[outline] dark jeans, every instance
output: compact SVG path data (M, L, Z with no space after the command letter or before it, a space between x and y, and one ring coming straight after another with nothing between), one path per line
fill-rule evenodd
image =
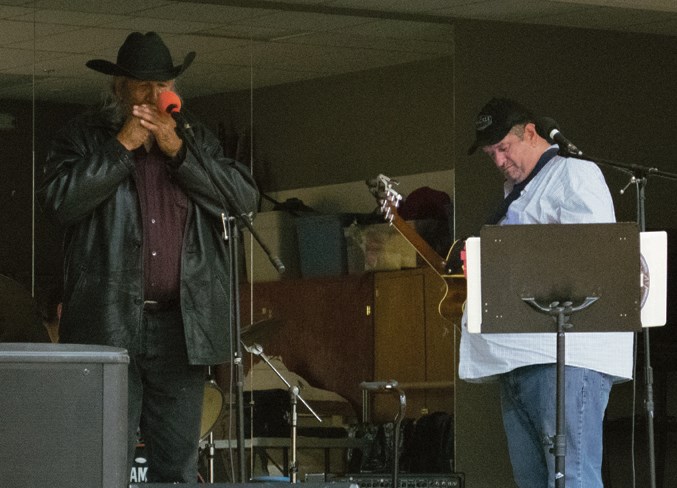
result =
M136 429L140 427L141 437L145 444L148 461L147 482L196 482L200 428L205 382L205 367L188 365L183 328L180 310L176 309L145 312L143 322L139 353L130 358L128 386L129 397L128 416L129 420L128 431L129 448L128 467L130 472L138 439Z

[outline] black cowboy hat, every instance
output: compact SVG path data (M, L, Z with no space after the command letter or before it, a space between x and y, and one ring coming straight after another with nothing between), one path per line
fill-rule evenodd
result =
M195 57L195 52L191 52L186 55L182 64L174 67L169 50L157 33L151 32L144 34L137 32L132 32L127 38L118 51L117 64L101 59L87 61L86 66L96 71L109 75L122 76L149 81L165 81L174 79L189 67Z

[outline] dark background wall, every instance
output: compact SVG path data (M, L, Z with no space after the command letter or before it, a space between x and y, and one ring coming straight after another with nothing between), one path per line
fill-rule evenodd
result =
M253 148L254 170L263 191L284 190L356 181L375 177L380 172L397 175L449 169L453 167L453 72L452 57L386 67L366 71L256 90L252 98L248 91L223 95L223 105L214 104L210 99L191 100L191 107L205 116L215 128L221 120L225 128L248 137L254 131Z
M674 81L677 71L677 40L670 38L557 28L515 26L510 24L465 22L458 25L456 31L456 116L460 129L454 133L457 150L455 159L457 208L490 210L499 196L490 191L477 193L477 188L496 188L501 181L494 168L479 155L468 157L465 152L473 137L469 122L489 98L499 95L517 98L537 112L557 120L563 133L587 154L594 157L647 166L656 166L665 171L677 172L675 129L675 96ZM647 190L647 225L656 228L677 227L677 214L674 210L674 183L656 178L651 180ZM636 220L635 201L632 191L620 196L617 191L628 182L628 176L603 167L613 194L619 220ZM473 234L482 222L483 213L475 211L462 211L457 214L457 227L462 234Z
M38 204L33 199L33 175L38 180L49 142L59 128L67 121L83 110L81 106L38 103L35 108L31 102L2 101L2 111L15 115L15 129L0 130L0 145L3 149L0 153L0 207L2 214L0 221L0 273L11 277L30 289L31 281L32 256L35 255L36 286L50 285L61 274L61 235L57 226L45 218ZM35 244L35 253L32 252L33 240ZM35 212L35 226L32 218Z

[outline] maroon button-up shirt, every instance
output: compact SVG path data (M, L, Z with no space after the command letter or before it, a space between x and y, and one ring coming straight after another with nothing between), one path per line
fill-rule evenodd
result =
M141 208L143 231L143 245L145 300L166 301L179 299L180 287L181 254L188 207L188 197L169 174L166 163L168 159L154 143L148 153L143 146L135 151L135 177Z

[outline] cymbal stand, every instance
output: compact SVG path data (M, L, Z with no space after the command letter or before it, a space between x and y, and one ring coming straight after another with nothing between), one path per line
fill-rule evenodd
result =
M214 466L215 454L215 449L214 436L213 431L209 431L208 440L207 444L208 454L207 453L208 459L208 483L213 484L215 480Z
M214 469L215 453L215 447L213 429L208 434L206 446L207 450L208 468L208 483L214 484L215 479ZM207 382L214 382L214 377L211 366L208 366L207 371Z
M288 468L290 480L290 483L297 483L298 468L297 457L297 401L300 400L315 418L321 423L322 420L306 401L301 396L298 386L292 386L280 372L273 366L268 357L264 354L262 346L255 344L248 346L242 343L246 351L254 355L259 356L282 381L287 387L290 395L291 415L291 460Z

